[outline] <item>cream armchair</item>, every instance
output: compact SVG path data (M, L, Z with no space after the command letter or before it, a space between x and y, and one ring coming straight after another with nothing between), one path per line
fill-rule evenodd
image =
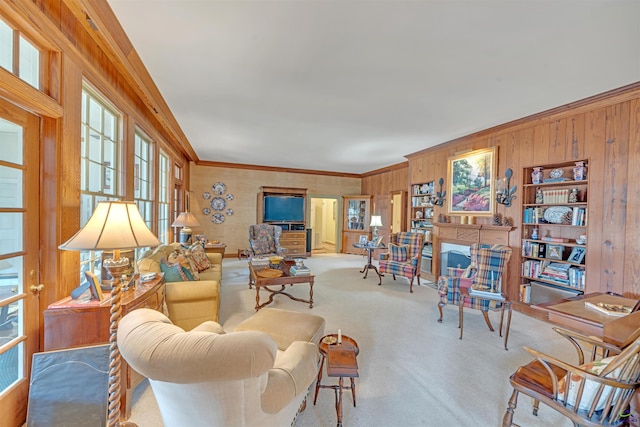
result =
M121 354L131 367L148 378L159 406L165 426L246 426L291 426L317 374L319 358L317 346L312 342L294 341L279 355L276 342L268 333L257 331L242 331L225 334L221 326L213 321L206 322L187 332L174 325L161 313L147 309L137 309L124 316L119 324L117 338Z
M166 303L168 315L173 323L183 329L189 330L205 321L218 321L220 302L220 287L222 272L222 255L217 253L210 253L206 254L211 267L199 273L199 280L166 282ZM137 265L140 273L151 272L160 273L161 268L160 264L163 258L168 259L173 250L180 247L179 242L168 245L161 245L154 249L146 252L138 259Z

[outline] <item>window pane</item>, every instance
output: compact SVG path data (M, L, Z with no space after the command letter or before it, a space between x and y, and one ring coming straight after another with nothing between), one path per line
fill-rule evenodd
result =
M33 45L21 36L19 40L19 77L36 88L39 88L39 78L40 52Z
M91 128L98 130L102 130L102 108L94 99L90 98L89 101L89 124Z
M17 252L21 252L23 249L23 237L22 235L23 213L0 213L0 255L2 255Z
M20 165L23 165L23 153L22 149L23 145L23 132L22 127L0 118L0 147L3 147L0 151L0 160L2 160Z
M0 305L3 305L2 301L24 291L23 268L23 256L19 256L0 260ZM0 314L0 330L2 330L2 314Z
M116 120L113 114L105 110L104 115L104 127L103 132L106 138L113 140L117 139L116 138Z
M0 66L4 68L9 72L13 72L13 63L12 59L13 53L13 29L0 20Z
M4 352L0 353L0 364L3 368L0 377L0 393L7 389L15 382L19 379L23 378L23 371L24 367L22 362L24 349L24 342L21 342L12 346L8 346ZM0 337L0 349L4 343L6 344L10 341L9 337Z
M103 169L101 165L94 162L89 162L88 181L89 186L88 190L91 192L101 192L103 187L102 181L103 175Z
M7 208L21 208L23 205L23 197L22 193L23 185L23 170L8 167L0 166L0 207Z

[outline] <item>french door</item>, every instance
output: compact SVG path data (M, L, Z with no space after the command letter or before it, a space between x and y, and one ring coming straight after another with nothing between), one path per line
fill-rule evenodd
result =
M39 284L39 256L39 118L0 99L0 426L17 426L24 422L27 406L31 356L39 350L39 293L42 288Z

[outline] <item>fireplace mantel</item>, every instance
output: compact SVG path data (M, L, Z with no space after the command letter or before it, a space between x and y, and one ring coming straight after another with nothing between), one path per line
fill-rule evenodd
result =
M475 224L443 223L437 222L433 224L433 256L434 276L437 278L440 274L440 261L441 245L443 242L464 245L470 245L475 243L492 244L490 245L499 244L509 246L509 236L514 227L508 226L499 226L484 224Z

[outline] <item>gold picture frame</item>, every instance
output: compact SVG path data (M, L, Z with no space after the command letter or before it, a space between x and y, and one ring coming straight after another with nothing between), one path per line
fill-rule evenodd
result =
M447 200L447 214L462 215L489 216L495 212L495 179L497 156L497 147L476 150L449 157L448 161Z

